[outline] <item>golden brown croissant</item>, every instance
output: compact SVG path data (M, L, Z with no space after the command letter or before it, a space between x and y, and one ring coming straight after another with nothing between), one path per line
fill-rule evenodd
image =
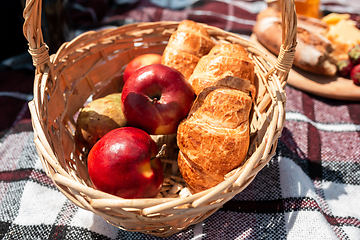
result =
M213 40L210 37L206 29L197 23L190 20L183 20L178 26L178 28L171 36L162 56L162 64L169 66L178 70L188 79L192 73L200 58L208 53L215 44Z
M254 71L254 64L248 56L247 52L241 45L237 44L223 43L225 44L219 44L214 46L208 54L200 59L192 74L189 79L190 84L193 86L194 90L197 95L206 87L213 85L215 82L228 76L232 76L248 80L254 85L255 72Z
M178 161L179 169L191 192L196 193L215 186L224 180L224 175L232 170L242 164L247 154L249 145L250 135L249 115L252 105L252 100L250 96L251 86L250 82L246 80L233 77L227 77L204 89L196 99L187 119L183 120L178 127L177 136L177 143L179 147Z

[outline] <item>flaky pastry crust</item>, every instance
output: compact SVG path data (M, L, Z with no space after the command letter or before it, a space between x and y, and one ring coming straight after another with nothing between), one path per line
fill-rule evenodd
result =
M192 74L189 79L190 84L193 86L196 95L198 95L203 89L212 85L216 82L228 76L231 76L244 79L249 80L251 84L254 84L255 73L254 70L254 64L248 56L248 52L239 44L224 43L215 45L208 54L200 59Z
M201 57L209 53L211 49L215 44L204 27L197 23L190 20L183 20L178 26L177 30L172 34L162 56L162 64L169 66L178 70L188 79L192 73L198 62Z
M178 162L180 171L190 190L195 193L215 186L224 180L224 175L242 164L247 154L250 138L250 129L249 116L252 105L252 100L250 96L251 86L249 81L232 77L227 77L214 84L213 86L205 88L198 96L187 118L180 123L177 133L177 143L180 149L178 157Z

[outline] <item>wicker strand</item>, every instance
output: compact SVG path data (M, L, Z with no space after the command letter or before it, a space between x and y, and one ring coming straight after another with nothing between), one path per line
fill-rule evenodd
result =
M265 79L269 79L269 77L273 75L276 70L281 73L286 74L288 73L292 66L295 53L295 46L286 50L283 46L282 44L280 50L278 57L274 66L265 76Z
M284 72L288 72L291 68L292 66L295 53L295 48L288 49L284 49L283 44L280 49L280 53L279 53L275 67L278 71Z
M48 62L50 59L48 51L48 46L44 43L38 48L31 48L31 46L29 46L29 50L28 51L32 57L34 67L42 65Z

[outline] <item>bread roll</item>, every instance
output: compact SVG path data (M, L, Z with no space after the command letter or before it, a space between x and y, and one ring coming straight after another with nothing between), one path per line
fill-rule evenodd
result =
M298 67L306 71L321 75L334 76L337 70L336 64L336 58L331 54L334 50L334 46L324 35L328 30L327 25L318 19L302 16L298 16L297 33L297 40L298 44L296 48L293 65ZM258 14L256 23L253 29L253 32L259 42L275 55L279 54L281 43L282 45L282 33L280 12L274 8L270 7Z
M210 87L205 88L196 99L187 119L183 120L178 127L177 136L177 143L180 150L178 156L178 161L179 169L191 192L196 193L215 186L224 180L224 175L242 164L247 154L250 136L249 115L252 105L252 100L250 96L251 86L250 82L246 80L233 77L227 77L215 83Z
M195 68L193 74L190 76L189 81L197 95L205 88L210 86L219 80L224 78L228 76L231 76L248 80L253 84L255 75L254 68L254 64L248 56L248 52L239 44L225 43L216 45L212 48L208 55L202 57Z
M169 66L178 70L188 79L192 73L198 62L201 57L207 54L215 44L213 40L210 37L206 29L200 25L192 21L188 20L183 20L178 26L178 28L171 36L162 56L162 64Z

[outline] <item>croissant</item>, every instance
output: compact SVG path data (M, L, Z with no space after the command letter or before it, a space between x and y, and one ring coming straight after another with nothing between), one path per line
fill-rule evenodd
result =
M238 44L228 43L224 43L215 45L208 54L200 59L188 81L189 81L197 95L206 87L213 85L217 81L226 77L227 76L232 76L244 79L249 80L251 84L254 84L255 73L254 70L254 64L248 56L247 52L242 46ZM256 87L253 87L253 95Z
M176 69L182 73L187 80L189 78L201 57L209 53L211 49L215 44L213 40L210 37L206 29L199 24L190 20L183 20L178 26L177 30L172 34L162 56L162 64L163 64Z
M243 163L248 151L250 138L250 129L249 116L252 105L252 98L250 97L251 85L249 81L230 76L223 79L206 88L199 94L192 107L187 118L179 124L177 134L177 144L179 148L178 161L179 170L192 193L196 193L215 186L224 180L224 176L229 172Z

